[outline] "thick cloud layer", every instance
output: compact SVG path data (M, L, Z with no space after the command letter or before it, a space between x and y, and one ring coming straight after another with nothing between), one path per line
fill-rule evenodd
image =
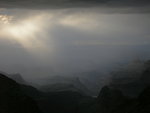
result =
M123 63L137 58L146 59L150 59L150 44L149 35L150 23L149 19L150 15L150 0L0 0L0 70L12 73L18 72L23 74L27 78L36 78L59 74L60 75L70 75L74 73L96 70L101 71L107 71L113 67L118 63L123 62Z
M83 10L76 9L54 10L46 10L38 11L40 10L8 9L3 9L1 17L0 36L0 69L7 72L12 73L18 72L24 75L28 78L35 78L48 76L55 75L71 75L77 73L95 70L102 71L108 71L119 63L131 61L137 58L146 59L150 59L150 42L149 38L150 34L149 31L150 27L149 14L109 14L99 13L99 10L93 10L89 9ZM4 28L7 28L4 33Z
M101 6L118 7L139 7L148 6L150 5L150 1L148 0L1 0L0 3L0 7L11 7L15 8L13 7L20 8L58 8L75 7L87 7L91 6L93 7L97 6L97 7Z

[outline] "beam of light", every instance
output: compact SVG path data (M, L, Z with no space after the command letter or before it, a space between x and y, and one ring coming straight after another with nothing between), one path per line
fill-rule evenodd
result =
M9 23L12 19L14 17L5 15L0 15L0 23L6 24L10 24Z
M44 34L42 30L43 30L42 27L43 23L43 18L46 18L41 16L36 16L34 17L21 20L17 21L18 22L13 22L10 18L9 16L2 16L1 14L0 18L0 22L1 26L0 27L2 30L0 31L0 35L2 35L4 36L0 36L0 38L3 37L8 38L17 42L23 47L27 50L33 52L31 53L36 52L40 53L40 51L44 51L44 49L47 49L45 42L43 41L44 35L40 35L43 34Z
M35 33L38 32L37 25L31 21L32 22L28 22L29 21L25 22L20 23L22 24L8 26L6 29L8 33L9 32L12 37L20 43L26 48L33 48L31 47L35 46L37 45L33 43L35 42L35 43L39 40L36 40Z

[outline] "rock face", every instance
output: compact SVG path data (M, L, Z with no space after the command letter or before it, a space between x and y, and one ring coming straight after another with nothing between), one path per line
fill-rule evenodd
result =
M140 95L138 99L139 103L135 113L150 113L150 87L149 87L145 89Z
M27 84L27 83L22 77L19 73L15 73L17 74L9 74L9 76L8 77L16 81L17 83L22 84Z
M106 86L101 89L103 90L101 90L99 95L97 99L98 103L97 101L97 106L98 106L97 110L101 112L99 113L112 113L120 106L126 102L127 102L128 99L124 96L123 95L121 91L114 89L112 89L107 86Z
M45 85L40 88L42 90L40 91L49 92L61 92L65 91L80 92L82 94L91 95L91 93L81 82L79 78L73 77L67 77L59 76L55 76L50 78L46 81L48 82L47 85Z
M71 113L69 112L74 113L78 113L79 109L79 105L83 105L83 104L85 105L84 103L82 104L82 102L87 102L86 103L86 104L94 100L93 99L93 98L83 95L78 92L70 91L65 91L49 92L43 92L39 91L33 87L32 86L22 85L21 84L22 91L30 97L36 100L37 103L39 107L43 113Z
M138 96L144 89L150 85L150 61L145 61L147 62L140 63L140 65L136 66L138 64L133 65L135 66L131 66L133 68L134 67L134 69L126 68L128 69L121 70L117 72L114 72L109 86L113 87L113 88L121 90L126 96L137 97L138 97Z
M88 103L90 99L90 101L94 100L92 98L85 95L82 95L80 92L76 91L69 90L65 91L47 92L42 92L31 86L30 85L20 84L14 80L13 80L9 77L5 76L5 74L0 74L0 113L41 113L40 111L42 111L42 113L76 113L79 111L79 104L83 104L81 103L84 102ZM87 102L86 101L88 100L88 102Z
M93 98L88 96L84 95L81 93L77 91L67 90L61 90L60 92L60 86L58 91L55 90L50 92L42 92L31 86L27 85L20 85L21 89L24 93L25 94L34 99L42 112L43 113L79 113L80 109L85 108L81 107L86 104L87 105L93 101ZM51 88L50 90L52 90ZM67 88L68 90L68 87Z
M59 85L48 87L49 92L42 92L31 86L27 85L20 84L9 78L4 75L6 74L0 74L0 113L41 113L40 110L44 113L150 113L150 62L148 62L144 64L145 68L139 73L138 78L135 79L131 81L128 81L129 78L127 77L125 82L119 87L120 84L116 78L116 84L109 84L108 86L104 86L101 90L97 98L93 98L89 96L83 94L81 90L77 90L77 87L81 88L80 80L76 79L71 81L71 83L75 83L72 85L68 84L68 80L69 79L65 80L64 79L59 77L60 81L63 80L63 83ZM138 96L133 97L125 96L123 91L128 92L126 93L131 93L130 90L135 94ZM137 92L140 88L140 92L139 94L139 90L137 94ZM121 74L123 73L118 73Z
M106 86L107 87L102 88L101 92L100 93L98 98L97 99L97 104L96 102L97 106L96 107L97 111L94 113L150 113L150 87L146 88L138 97L139 98L131 98L123 96L123 94L118 90L112 89Z
M33 100L29 97L24 94L21 90L20 85L13 80L10 79L3 74L0 74L0 113L41 113L36 104L34 100Z
M68 91L64 91L62 92L56 92L46 93L46 95L42 97L40 98L42 99L37 99L37 101L39 105L39 106L43 112L44 113L77 113L78 111L78 105L83 98L84 100L84 98L80 93Z
M107 84L107 80L109 75L105 73L103 73L96 71L92 70L94 71L83 72L81 73L77 73L76 77L77 76L79 76L81 83L90 90L91 94L91 96L98 96L100 90L103 86Z
M104 86L106 87L103 87L97 99L98 101L98 111L100 111L102 113L110 113L116 110L116 108L123 104L127 99L127 98L123 96L122 92L118 90L109 88L110 87Z

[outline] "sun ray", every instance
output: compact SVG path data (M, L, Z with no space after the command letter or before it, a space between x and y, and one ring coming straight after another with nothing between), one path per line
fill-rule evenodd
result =
M0 20L4 23L3 24L7 23L5 21L7 20L9 24L3 26L3 34L7 35L7 37L11 37L12 38L22 45L25 48L29 50L33 50L34 48L34 51L37 47L37 49L42 48L44 49L45 47L44 43L38 38L36 37L39 32L42 32L40 31L41 26L40 22L37 17L26 19L23 20L15 23L11 23L11 22L6 15L2 17L5 18Z
M48 27L46 23L46 22L50 22L49 21L52 16L48 14L43 13L43 14L34 15L25 17L23 18L18 18L13 16L10 20L10 17L6 15L1 16L0 21L0 38L5 40L9 40L10 42L14 43L14 42L18 44L31 54L39 58L45 58L46 56L46 54L51 54L49 53L53 52L54 48L53 40L50 36L49 32L47 32L47 27L49 31L52 27L52 24L48 24ZM51 45L46 43L48 42L46 41L50 41ZM8 20L7 21L7 22L4 21ZM6 19L1 19L4 18Z

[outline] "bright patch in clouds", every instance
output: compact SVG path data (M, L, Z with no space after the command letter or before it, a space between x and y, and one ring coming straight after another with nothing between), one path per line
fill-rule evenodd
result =
M0 15L0 24L10 24L8 23L12 20L12 16L2 15Z
M0 26L1 24L0 30L1 28L0 34L0 38L2 38L14 40L20 44L26 49L30 51L33 50L32 52L41 49L46 49L46 46L42 38L44 38L44 34L40 37L38 36L41 32L44 25L44 23L43 22L45 17L40 15L36 16L36 15L29 18L25 18L20 20L15 20L16 17L9 16L5 15L0 15Z
M7 14L13 14L13 16L0 15L0 38L3 37L15 40L19 43L25 48L29 50L37 50L42 49L40 50L46 49L50 50L52 48L51 45L59 46L60 44L65 45L69 44L78 46L82 45L143 45L146 41L149 45L149 39L144 36L149 36L149 32L147 32L150 23L148 22L147 15L144 15L142 19L140 14L112 14L114 15L106 14L101 14L88 11L80 12L73 11L72 13L67 10L60 10L62 11L55 10L51 10L34 11L26 10L24 11L14 11L14 14L10 12ZM27 16L24 16L23 13L27 13ZM53 38L57 42L53 43ZM22 15L21 16L17 18L18 15ZM78 38L72 38L76 36ZM72 32L74 34L69 34ZM143 38L145 39L143 42ZM61 43L64 42L65 44ZM145 19L145 21L142 20Z
M136 56L142 56L143 58L147 58L150 56L149 52L150 38L149 39L150 34L149 31L150 27L149 14L120 14L116 13L108 14L101 13L89 10L83 11L75 9L55 10L40 10L10 9L0 9L0 47L1 55L0 64L4 64L2 66L6 63L6 68L18 72L18 68L19 70L26 70L22 72L29 75L36 75L40 76L45 74L45 71L51 75L50 68L55 71L59 73L64 72L64 74L69 72L84 71L96 68L100 66L104 67L108 65L109 68L111 61L112 63L121 59L125 59L132 58ZM25 71L29 68L29 72ZM15 64L18 67L14 67ZM35 61L34 63L33 58Z

